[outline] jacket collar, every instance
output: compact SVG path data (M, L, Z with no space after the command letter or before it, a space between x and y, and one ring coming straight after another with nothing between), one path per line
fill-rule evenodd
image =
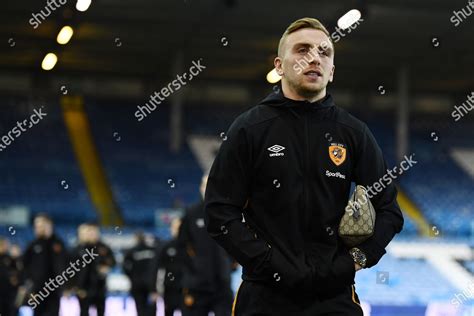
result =
M334 102L332 97L328 92L323 99L314 102L310 102L306 100L296 100L290 99L284 96L281 87L278 92L274 92L270 94L264 99L259 104L265 104L270 106L279 107L308 107L313 109L317 109L330 107L334 105Z

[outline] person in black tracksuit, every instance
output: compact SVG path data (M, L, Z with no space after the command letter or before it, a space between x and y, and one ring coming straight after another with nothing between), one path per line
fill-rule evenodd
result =
M96 258L88 263L83 265L73 281L75 291L79 300L80 310L80 315L85 316L89 315L89 306L95 306L97 311L97 316L104 316L107 290L106 283L106 279L109 272L115 265L116 263L112 250L100 240L100 232L99 227L95 224L82 224L79 228L79 244L73 251L73 256L74 260L80 260L89 252L97 254Z
M356 270L373 267L385 253L385 247L403 227L403 216L396 201L397 191L391 180L374 192L372 185L384 177L387 169L382 153L373 136L365 124L334 104L333 98L326 91L326 84L334 78L334 51L326 30L317 20L306 18L293 23L283 35L275 65L277 72L282 76L281 89L271 94L257 105L240 115L232 124L211 168L205 197L208 220L207 232L243 266L243 280L235 300L234 315L342 315L352 316L363 315L353 284ZM376 211L375 232L371 238L351 249L345 246L337 233L349 196L352 182L366 186L372 194L371 200ZM308 57L309 51L314 53L312 60ZM298 66L304 67L298 72Z
M159 256L159 270L161 275L160 280L160 285L165 307L165 316L172 316L175 310L181 310L183 305L182 280L182 275L184 255L184 249L180 247L177 239L181 222L180 218L174 218L171 224L171 231L172 239L165 243Z
M124 258L123 267L124 272L129 278L131 282L131 288L130 293L134 299L138 316L155 316L157 311L156 306L158 296L157 287L158 256L160 252L161 243L147 240L144 234L140 232L136 234L137 244L127 252Z
M68 256L63 242L53 231L53 223L47 214L38 214L34 220L34 229L36 237L26 248L22 258L24 275L22 276L23 284L22 288L25 289L26 295L25 301L32 307L35 316L56 316L59 314L60 300L62 293L62 287L55 288L50 281L53 280L65 270Z
M231 315L232 303L232 291L230 285L230 281L232 269L232 261L228 255L207 233L205 222L204 201L201 201L186 210L180 229L178 239L181 247L185 248L185 256L183 274L183 291L184 297L183 316L207 316L211 310L216 316L224 316ZM201 191L203 196L207 176L204 176L201 187Z
M5 316L16 316L18 312L15 302L20 275L20 270L18 262L9 253L9 241L0 237L0 307L0 315Z

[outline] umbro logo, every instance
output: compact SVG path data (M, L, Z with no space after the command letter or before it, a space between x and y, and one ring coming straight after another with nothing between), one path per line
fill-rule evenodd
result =
M284 156L284 153L282 151L286 148L284 147L276 144L268 148L269 151L273 153L270 153L269 155L270 157L283 156Z

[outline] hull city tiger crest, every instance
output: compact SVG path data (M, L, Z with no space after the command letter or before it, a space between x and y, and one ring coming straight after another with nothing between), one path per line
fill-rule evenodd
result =
M339 144L333 143L329 146L329 156L332 162L337 166L341 165L345 160L346 158L346 149L343 144Z

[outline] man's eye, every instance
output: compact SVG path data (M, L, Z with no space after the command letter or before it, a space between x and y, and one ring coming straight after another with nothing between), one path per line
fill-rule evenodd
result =
M307 49L305 48L301 48L297 51L300 53L306 53L307 51Z
M318 51L320 55L329 56L329 54L327 50L323 50L322 49L318 50Z

